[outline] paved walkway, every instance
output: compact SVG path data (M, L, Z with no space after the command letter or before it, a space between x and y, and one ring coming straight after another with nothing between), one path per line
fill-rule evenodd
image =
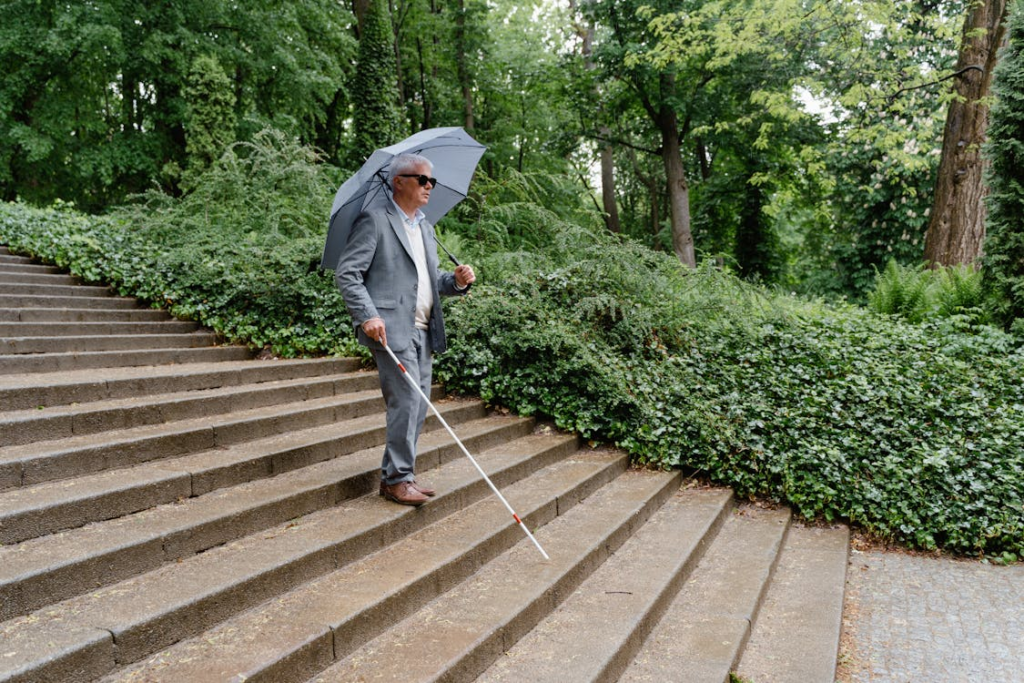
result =
M899 552L853 551L848 569L844 635L838 679L844 683L891 682L966 683L998 681L1007 683L1024 681L1024 565L1001 567L974 562L907 555Z

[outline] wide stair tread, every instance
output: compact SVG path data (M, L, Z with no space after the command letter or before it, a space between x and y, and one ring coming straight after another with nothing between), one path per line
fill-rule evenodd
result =
M11 293L0 290L0 309L28 308L33 309L41 308L52 309L97 309L101 310L122 309L139 309L139 300L129 297L101 296L89 296L83 295L72 298L61 295L47 294Z
M242 360L252 357L248 348L240 346L204 346L198 347L166 348L133 350L91 351L0 355L0 373L43 373L78 370L92 368L106 368L130 366L145 366L178 364L224 360Z
M31 307L9 308L0 307L0 321L7 323L44 323L67 322L97 323L110 322L141 322L168 321L172 320L168 312L161 309L135 308L105 309L74 308L70 307L60 308Z
M181 334L195 332L199 327L198 323L186 321L168 320L151 322L109 321L81 322L63 321L41 322L5 322L0 318L0 338L63 337L94 337L102 335L149 335Z
M109 287L79 284L51 284L29 283L23 284L7 282L0 282L0 295L9 296L25 296L85 298L108 297L113 297L114 293Z
M787 509L769 510L743 505L732 514L664 615L620 678L623 683L651 683L670 680L691 683L722 683L727 681L749 636L750 624L756 614L773 571L779 551L787 530L790 514Z
M202 390L291 379L308 378L320 375L354 372L361 366L356 358L322 358L294 360L235 360L162 366L124 367L89 369L52 373L0 375L0 403L9 411L40 408L113 399L141 398L149 395Z
M738 668L739 675L751 683L830 683L834 680L842 621L844 589L848 564L849 533L847 527L827 528L813 528L797 525L791 529L779 559L777 568Z
M614 681L629 662L704 552L732 508L730 491L720 489L691 490L682 488L631 538L560 606L506 652L476 680L488 683L509 682Z
M374 488L379 480L380 443L383 439L383 416L375 415L291 436L285 444L251 444L241 453L224 452L220 463L203 461L202 454L183 458L176 464L185 474L156 469L156 473L175 480L195 476L196 468L225 469L237 464L238 478L249 477L232 486L124 516L0 548L0 619L5 619L153 568L164 562L173 561L310 512L362 495ZM480 418L458 425L468 446L483 449L524 437L532 425L531 418ZM425 473L459 456L458 451L444 430L427 431L420 439L420 468ZM273 470L301 463L305 466L271 476ZM354 449L366 441L375 445L358 451ZM447 420L459 424L449 410Z
M544 561L529 540L524 540L474 575L312 679L319 682L367 679L394 681L472 680L553 609L635 532L680 487L680 474L632 470L624 473L573 509L537 531L537 540L547 550L551 560Z
M376 390L378 383L377 377L369 373L352 372L334 376L328 375L268 381L256 384L236 385L123 398L97 400L87 403L0 412L0 443L10 446L38 441L66 438L146 425L166 423L194 417L233 412L243 409L344 394L349 392Z
M462 459L443 465L431 478L439 486L438 496L419 509L389 504L373 493L328 510L323 510L161 567L147 573L0 624L4 650L13 654L0 658L0 679L57 680L71 672L110 670L116 664L128 664L211 627L286 590L333 571L385 546L389 540L412 533L489 494L468 460ZM507 485L564 458L576 445L575 438L555 435L521 439L482 453L480 463L492 471L494 480Z
M214 333L207 331L194 331L182 333L164 333L123 335L101 334L86 336L46 336L6 337L0 340L0 354L9 356L39 354L61 354L74 353L79 354L109 351L137 351L159 349L188 349L213 345L217 339Z

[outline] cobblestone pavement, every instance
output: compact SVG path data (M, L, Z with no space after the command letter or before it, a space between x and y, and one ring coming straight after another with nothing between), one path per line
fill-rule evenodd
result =
M843 683L916 682L941 683L1024 682L1024 566L1001 567L974 562L916 556L895 552L853 551L848 570L843 642L837 679Z

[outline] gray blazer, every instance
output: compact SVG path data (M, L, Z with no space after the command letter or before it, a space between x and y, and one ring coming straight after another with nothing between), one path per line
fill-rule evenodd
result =
M356 219L335 271L335 278L353 322L359 343L373 349L382 350L382 346L364 333L361 324L375 317L383 319L389 346L396 352L406 349L411 343L414 330L418 278L407 235L396 207L389 198L367 207ZM455 278L453 273L439 269L435 234L432 226L425 220L420 223L420 231L423 238L428 270L432 274L433 296L434 303L428 323L428 331L432 352L439 353L446 349L446 338L440 296L465 294L455 288Z

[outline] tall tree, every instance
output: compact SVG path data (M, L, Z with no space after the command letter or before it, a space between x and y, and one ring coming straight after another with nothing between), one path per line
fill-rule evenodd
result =
M227 146L235 140L235 98L231 82L215 57L204 55L195 60L190 74L185 93L189 104L185 125L188 165L183 185L186 189L197 181L202 172L216 160Z
M401 131L398 104L399 98L396 77L396 66L394 48L394 36L390 14L386 0L371 0L365 14L360 38L357 65L353 86L353 94L355 133L352 149L353 162L360 163L369 157L375 149L392 144L398 140Z
M172 189L186 163L187 77L196 57L210 54L220 63L233 86L238 135L245 137L270 124L307 141L338 145L345 134L344 121L349 118L345 82L355 48L349 30L351 16L333 0L253 0L243 3L220 0L178 0L154 3L143 0L97 0L69 3L12 0L4 4L4 22L0 23L0 58L5 74L0 81L0 192L6 199L18 196L43 203L58 197L77 202L83 209L98 210L158 181Z
M985 161L981 153L988 125L989 109L988 98L994 69L1005 33L1006 0L977 0L970 3L964 24L962 41L957 68L956 98L950 103L943 138L942 155L938 171L934 202L925 241L924 258L934 266L973 263L980 255L985 232L984 181Z
M873 285L876 271L891 259L912 266L920 262L931 207L945 110L943 84L953 72L962 25L963 0L860 0L848 3L814 3L802 20L814 45L812 68L798 85L813 106L823 112L822 130L826 142L817 149L819 170L805 175L821 191L797 194L790 208L802 213L800 266L804 271L805 290L816 293L839 293L858 299Z
M601 184L602 206L606 226L610 232L617 233L621 232L621 223L619 215L615 181L615 158L611 127L605 117L608 113L608 102L603 101L601 85L596 78L591 77L596 71L598 67L593 58L593 45L595 33L594 22L590 19L573 15L573 27L579 46L579 53L583 63L583 73L576 76L589 85L577 100L584 104L585 113L581 118L594 122L598 140ZM572 14L578 16L578 5L576 0L570 0L569 7Z
M989 134L984 153L991 164L986 175L991 192L988 198L987 232L984 249L984 278L986 287L994 296L995 307L1006 325L1013 324L1024 333L1024 5L1018 1L1010 13L1008 25L1008 40L995 73L993 84L995 99L990 116Z

